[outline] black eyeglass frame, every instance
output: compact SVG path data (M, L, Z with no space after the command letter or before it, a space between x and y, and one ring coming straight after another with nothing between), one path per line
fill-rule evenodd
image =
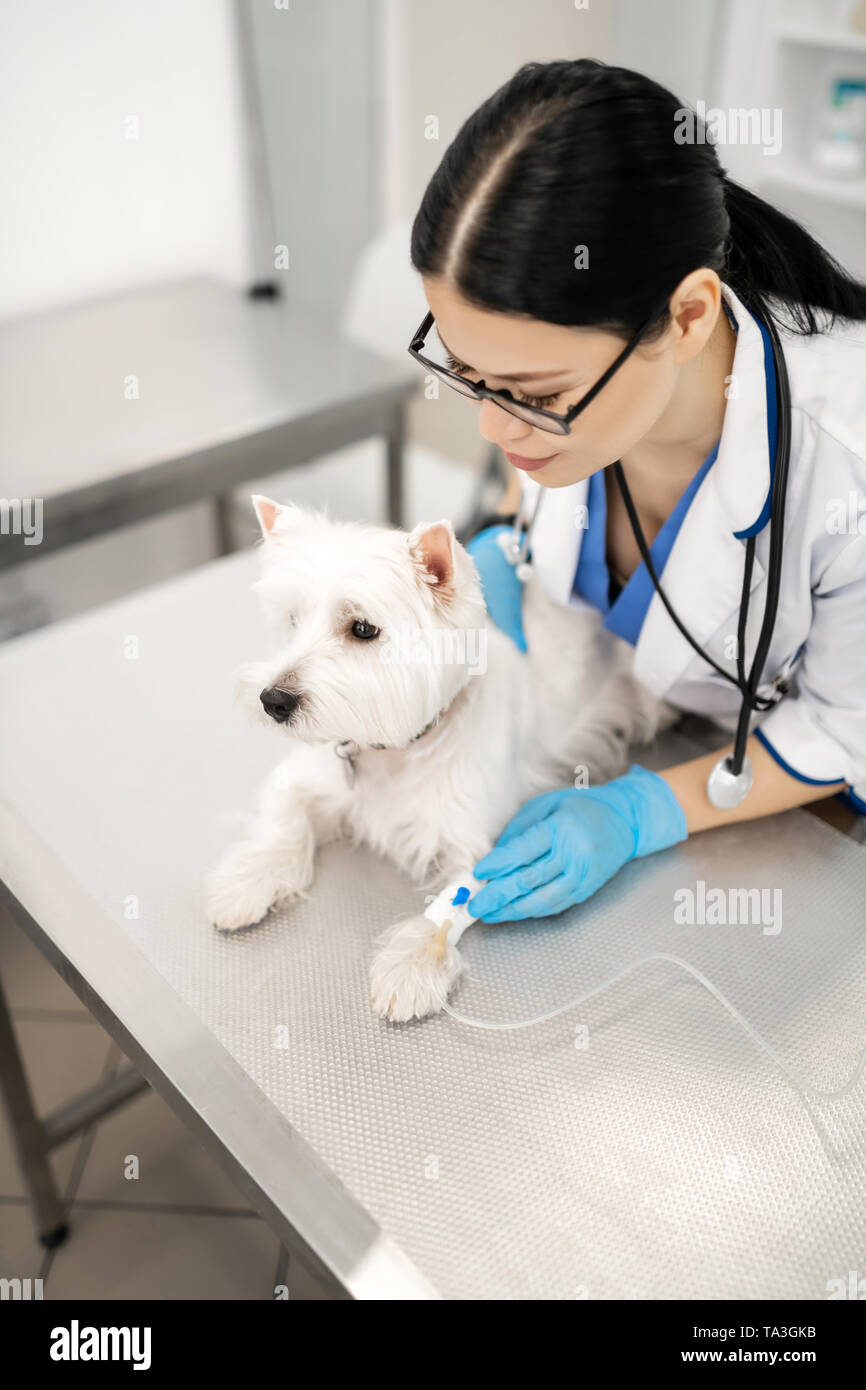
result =
M408 351L422 365L436 374L460 383L455 389L465 396L479 400L489 399L497 403L509 402L522 411L528 411L552 421L551 426L540 424L536 427L552 433L568 435L572 421L587 407L638 345L651 325L656 321L669 302L668 295L647 318L634 336L583 398L572 406L564 414L518 402L507 388L489 389L483 379L476 383L423 356L421 350L435 320L432 312L428 312L411 340ZM524 414L518 414L503 404L502 408L527 423L531 423ZM470 387L470 392L460 388Z

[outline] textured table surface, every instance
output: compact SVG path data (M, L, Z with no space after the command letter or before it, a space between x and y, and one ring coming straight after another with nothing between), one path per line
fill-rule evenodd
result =
M336 845L322 853L311 899L235 936L218 935L203 920L201 874L235 833L230 811L251 807L256 784L280 751L277 732L249 727L232 701L232 670L262 651L250 555L240 555L67 623L17 640L0 651L0 760L6 814L27 824L181 1000L442 1296L451 1298L827 1298L829 1281L866 1269L866 1080L835 1102L804 1095L695 976L671 961L652 960L578 1008L534 1028L483 1031L445 1016L395 1027L372 1015L366 985L371 936L424 897L386 862ZM791 1069L822 1089L844 1085L866 1040L866 850L813 817L796 810L770 820L713 832L625 869L588 902L552 921L471 928L460 943L469 971L451 1000L457 1009L487 1021L518 1020L548 1011L651 953L674 954L708 977ZM764 888L773 920L677 924L674 895L708 889ZM9 863L14 889L24 904L39 893L27 863ZM698 751L674 737L639 760L657 765Z

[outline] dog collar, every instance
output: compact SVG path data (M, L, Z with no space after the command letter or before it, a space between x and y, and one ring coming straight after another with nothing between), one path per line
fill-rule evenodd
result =
M343 761L346 779L349 787L353 787L355 780L355 763L362 750L355 740L344 740L337 743L334 749L336 756ZM406 746L417 741L438 724L450 706L450 704L442 708L433 719L426 724L422 730L410 738L409 742ZM390 746L379 743L368 745L371 750L385 750Z

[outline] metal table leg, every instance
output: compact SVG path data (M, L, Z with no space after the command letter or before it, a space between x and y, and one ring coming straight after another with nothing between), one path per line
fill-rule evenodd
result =
M0 1091L5 1102L11 1133L22 1175L29 1192L40 1242L49 1250L59 1245L69 1233L63 1206L48 1159L50 1151L147 1088L149 1082L132 1066L128 1066L109 1081L86 1091L41 1120L36 1112L4 993L0 981Z
M288 1285L288 1278L290 1263L290 1253L286 1246L281 1243L279 1251L278 1260L274 1281L275 1287L277 1288Z
M232 503L232 493L225 493L217 496L213 499L216 552L220 557L232 554L235 548L232 536L231 507Z
M36 1113L2 986L0 981L0 1089L6 1106L13 1142L23 1178L28 1188L40 1241L49 1250L64 1241L68 1231L64 1218L64 1210L48 1160L48 1150L41 1123Z
M392 423L386 434L386 504L388 520L395 526L404 526L404 453L406 426L405 421L405 406L401 404L393 412Z

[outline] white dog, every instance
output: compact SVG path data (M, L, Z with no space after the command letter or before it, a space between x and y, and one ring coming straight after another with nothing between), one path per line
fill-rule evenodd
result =
M316 846L340 836L366 843L432 889L470 872L521 805L536 793L579 782L601 783L628 770L628 745L649 741L673 714L631 675L632 648L605 630L596 611L556 605L532 579L526 584L523 609L528 655L488 620L476 569L447 521L418 526L412 533L355 523L335 523L323 515L255 496L253 501L263 534L263 576L254 587L269 605L281 635L274 659L246 670L242 686L262 721L274 720L290 738L291 750L265 784L250 835L232 848L208 879L207 906L211 922L230 932L259 921L275 903L303 897L313 880ZM399 1022L435 1012L463 967L456 948L427 916L415 915L379 936L371 971L372 1001L378 1014Z

